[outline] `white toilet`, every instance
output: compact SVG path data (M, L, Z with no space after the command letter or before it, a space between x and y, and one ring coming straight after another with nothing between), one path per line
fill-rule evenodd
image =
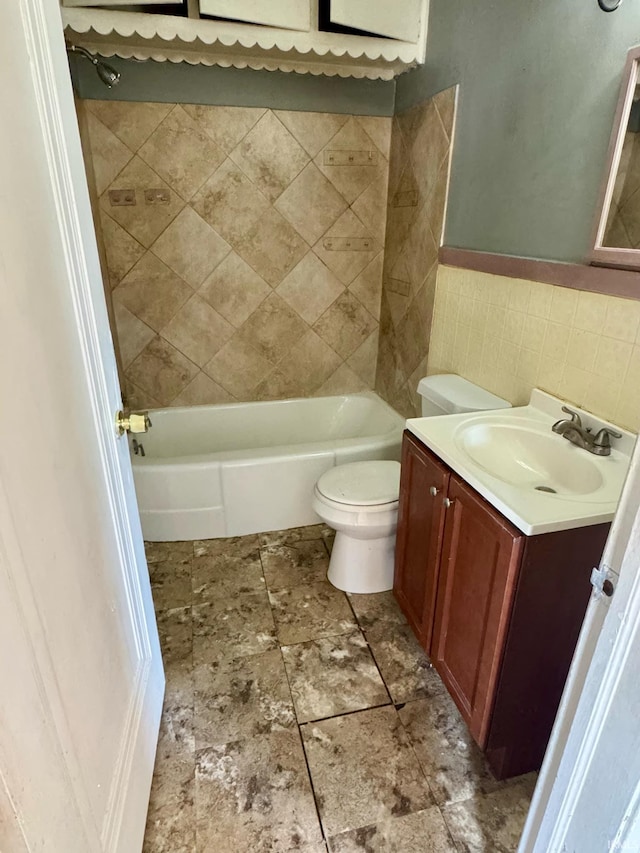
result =
M374 593L389 590L393 587L395 537L397 524L400 472L400 464L395 461L381 461L373 460L336 466L322 475L316 484L313 507L318 516L336 532L327 578L337 588L350 593ZM422 413L423 417L506 408L511 404L457 375L444 374L422 378L419 383L418 391L422 398Z

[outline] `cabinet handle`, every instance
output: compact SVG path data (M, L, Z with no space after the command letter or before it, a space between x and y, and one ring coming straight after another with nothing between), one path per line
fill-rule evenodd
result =
M440 490L435 486L431 486L429 490L429 492L432 497L436 497Z
M446 510L447 509L449 508L453 505L454 501L447 497L446 496L443 500L443 504Z

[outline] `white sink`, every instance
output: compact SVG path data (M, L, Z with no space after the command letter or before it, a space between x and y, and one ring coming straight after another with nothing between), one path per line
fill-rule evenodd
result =
M523 424L494 423L486 422L460 426L456 432L456 443L476 464L495 477L513 485L561 496L571 496L592 494L603 486L603 474L585 451L575 447L558 435Z
M572 406L580 415L583 425L594 433L605 426L623 434L621 439L612 439L611 456L600 457L576 446L552 431L553 422L568 417L562 411L563 401L535 388L528 406L487 412L409 419L406 426L453 470L525 534L533 535L608 522L613 518L629 464L636 436L587 412Z

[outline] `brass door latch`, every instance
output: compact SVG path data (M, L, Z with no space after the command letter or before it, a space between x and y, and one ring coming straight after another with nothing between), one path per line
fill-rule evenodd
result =
M121 436L126 432L130 432L135 434L142 433L146 433L152 425L148 412L126 413L120 410L116 416L116 427L119 435Z

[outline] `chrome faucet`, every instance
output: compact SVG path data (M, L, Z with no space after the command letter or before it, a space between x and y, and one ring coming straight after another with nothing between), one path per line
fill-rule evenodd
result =
M579 414L563 405L562 411L570 415L570 419L562 419L553 424L552 430L577 446L595 455L606 456L610 455L611 449L610 438L622 438L621 434L605 427L592 436L590 429L583 427Z

